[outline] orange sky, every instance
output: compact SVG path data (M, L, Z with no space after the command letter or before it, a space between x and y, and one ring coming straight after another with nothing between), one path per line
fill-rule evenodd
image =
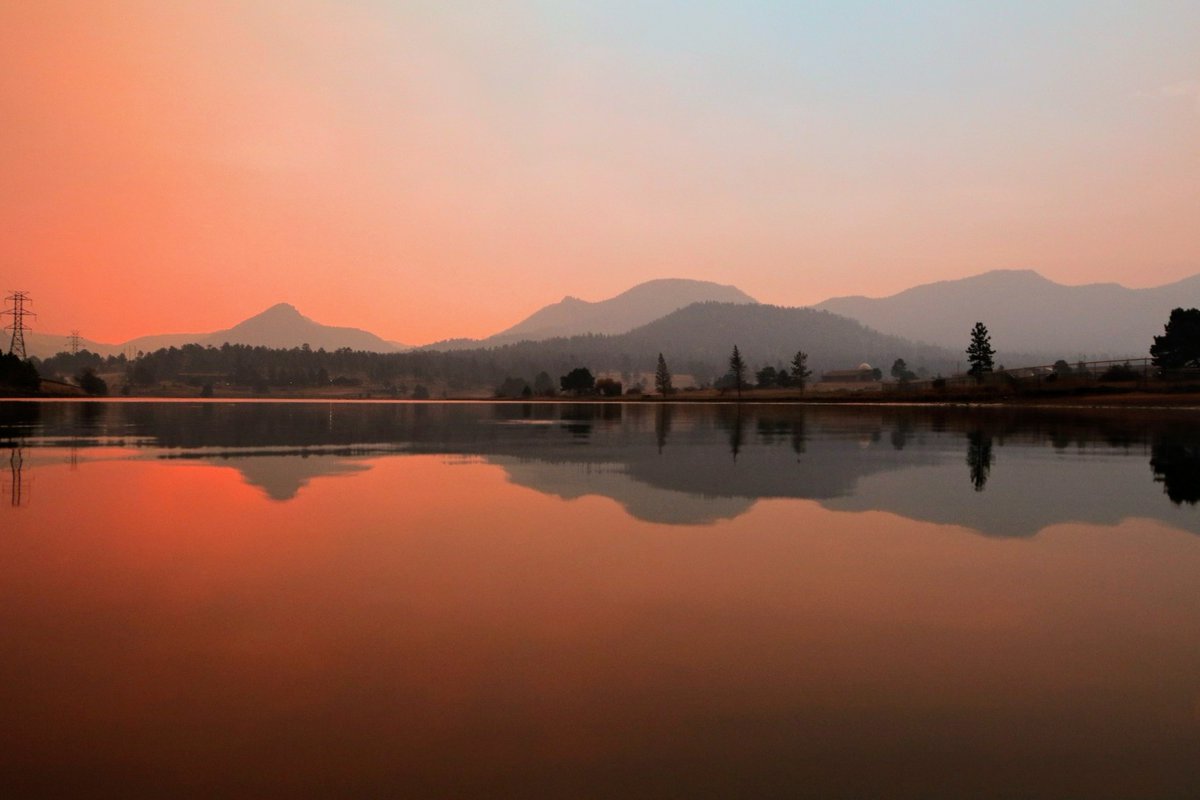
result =
M78 328L89 339L112 342L147 333L215 330L284 300L324 323L354 325L406 343L492 333L566 294L601 300L648 278L678 276L732 283L764 301L802 305L841 293L887 294L918 283L1004 268L1033 268L1061 282L1117 281L1131 286L1155 285L1200 272L1200 11L1180 5L1063 3L1048 9L965 8L936 2L903 9L855 2L808 10L740 4L509 4L38 2L0 1L0 288L30 290L45 333Z

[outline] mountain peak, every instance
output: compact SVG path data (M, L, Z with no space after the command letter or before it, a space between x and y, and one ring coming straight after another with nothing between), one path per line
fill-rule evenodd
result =
M1043 283L1052 283L1054 282L1032 269L995 269L961 280L1000 280L1014 282Z
M740 302L752 303L757 301L750 297L733 285L688 278L655 278L635 285L618 296L657 291L693 291L714 292L744 298Z
M256 316L303 316L294 305L284 302L280 302L270 307Z
M583 333L614 334L622 333L696 302L756 303L755 299L731 286L693 279L663 278L642 282L608 299L589 301L568 295L558 303L544 307L514 326L484 341L493 344L524 339L543 339L555 336L569 336Z

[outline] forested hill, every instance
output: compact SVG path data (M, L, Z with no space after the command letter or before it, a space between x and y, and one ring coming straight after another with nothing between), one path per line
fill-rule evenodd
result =
M946 349L921 344L878 332L848 318L827 311L760 304L697 303L615 338L622 351L644 355L642 363L650 370L659 351L679 361L708 365L719 374L724 371L732 346L736 343L750 366L786 364L799 349L809 353L809 366L816 370L850 368L864 362L887 370L896 358L904 358L911 368L924 367L932 372L949 372L962 357Z
M726 372L729 354L736 343L749 367L786 364L799 349L809 353L809 366L816 371L853 367L865 361L886 371L896 358L904 358L911 368L946 373L954 369L956 353L881 334L844 317L812 309L728 303L697 303L625 334L612 336L590 335L514 344L490 349L388 353L301 348L283 349L229 345L217 348L194 345L159 350L127 363L123 356L104 359L87 353L73 357L64 355L43 362L43 373L69 375L88 365L101 371L125 373L135 386L151 386L164 381L184 381L198 385L227 382L243 386L317 386L340 380L409 387L418 384L455 393L491 388L510 376L529 380L544 370L554 379L581 365L595 372L618 371L624 374L651 372L661 351L675 372L693 375L699 382L709 382Z

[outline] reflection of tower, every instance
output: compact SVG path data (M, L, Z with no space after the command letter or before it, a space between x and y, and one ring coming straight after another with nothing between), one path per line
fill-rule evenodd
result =
M81 339L79 330L75 329L70 331L70 334L68 338L69 348L72 355L77 355L80 349L80 341Z
M27 492L24 484L23 465L23 448L19 446L12 446L10 460L10 493L11 505L15 507L20 506L27 497Z
M25 339L25 332L28 328L25 318L37 316L26 307L33 304L27 292L23 291L12 291L5 299L12 307L3 311L1 315L12 317L11 322L5 326L5 330L10 330L12 334L8 351L10 355L16 355L24 361L27 357Z

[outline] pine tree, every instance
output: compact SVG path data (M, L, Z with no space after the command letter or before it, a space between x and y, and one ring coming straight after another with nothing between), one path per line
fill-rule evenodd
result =
M669 395L673 392L672 377L664 357L660 351L658 358L655 376L655 386L657 391L665 397Z
M971 340L966 352L970 366L968 374L980 381L986 373L991 373L994 368L994 351L991 345L988 330L982 322L977 322L971 332Z
M1154 366L1165 369L1174 369L1200 366L1200 310L1194 308L1190 309L1176 308L1171 311L1162 336L1155 336L1150 351Z
M802 351L798 351L793 358L791 364L791 384L796 388L803 390L809 377L813 374L807 367L807 354Z
M741 397L742 389L746 381L747 366L740 355L739 348L735 345L732 352L729 363L730 375L733 379L734 384L739 398Z

